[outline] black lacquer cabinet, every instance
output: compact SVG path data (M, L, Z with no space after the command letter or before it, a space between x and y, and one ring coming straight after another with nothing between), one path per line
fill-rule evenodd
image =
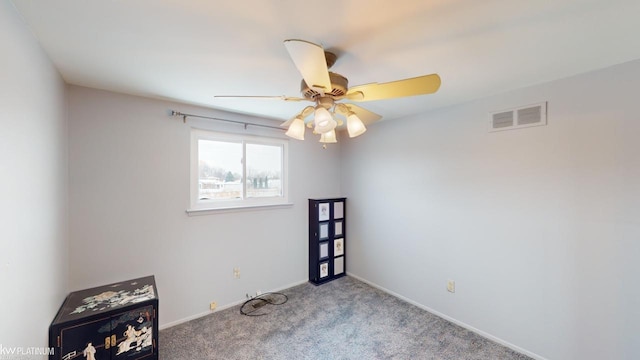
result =
M149 276L69 293L50 326L49 333L50 347L54 348L54 354L49 356L49 360L70 360L74 359L91 360L141 359L158 360L158 295L154 276Z

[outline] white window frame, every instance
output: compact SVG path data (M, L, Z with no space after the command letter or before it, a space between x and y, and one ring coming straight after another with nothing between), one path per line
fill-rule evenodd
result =
M189 214L213 212L223 210L232 210L251 209L259 207L274 207L291 205L288 199L289 194L288 185L289 168L288 165L288 147L289 143L287 139L250 135L225 133L201 129L191 128L190 175L190 208L186 211ZM246 164L245 160L246 152L246 144L257 144L277 146L282 146L282 163L281 176L282 196L276 197L254 197L238 199L213 199L199 200L199 173L198 162L199 158L198 147L199 140L206 140L243 143L242 175L243 179L243 194L246 194L247 181L246 178Z

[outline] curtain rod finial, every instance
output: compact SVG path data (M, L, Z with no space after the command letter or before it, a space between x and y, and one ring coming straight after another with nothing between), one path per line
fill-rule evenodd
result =
M186 122L187 115L174 110L171 110L171 115L174 116L182 116L183 118L183 123L187 123Z

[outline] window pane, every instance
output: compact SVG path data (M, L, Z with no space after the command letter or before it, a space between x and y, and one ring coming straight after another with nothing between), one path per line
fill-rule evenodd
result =
M242 143L237 143L198 139L198 153L199 157L198 161L199 187L198 199L236 199L242 197Z
M282 146L255 144L246 144L246 152L247 190L247 197L278 197L282 196Z

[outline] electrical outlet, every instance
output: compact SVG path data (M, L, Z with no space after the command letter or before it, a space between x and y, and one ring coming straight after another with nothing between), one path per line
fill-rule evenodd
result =
M448 280L447 283L447 290L452 293L455 293L455 281L453 280Z
M240 277L240 269L237 267L236 266L233 270L233 272L234 278L239 279Z
M215 302L211 302L210 305L210 310L212 311L216 309L217 305L218 304L214 301Z

